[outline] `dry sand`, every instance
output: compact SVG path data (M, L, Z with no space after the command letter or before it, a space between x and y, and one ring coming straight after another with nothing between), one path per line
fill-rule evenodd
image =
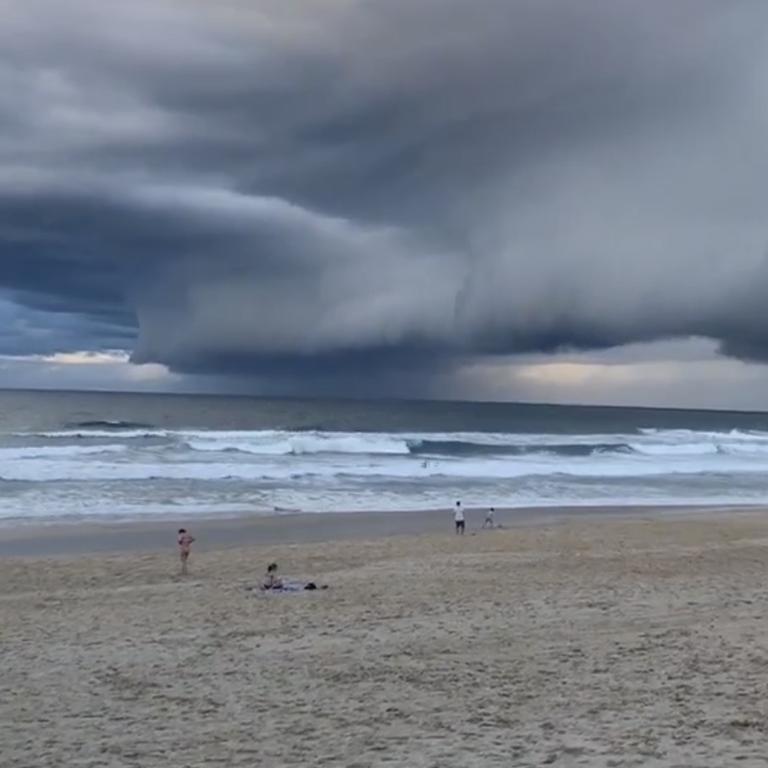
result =
M768 513L667 520L585 520L459 536L432 534L296 544L275 543L194 552L188 579L177 578L173 553L0 559L0 762L3 768L304 766L472 768L500 766L768 766L768 578ZM286 574L331 583L328 592L279 596L246 591L273 558Z

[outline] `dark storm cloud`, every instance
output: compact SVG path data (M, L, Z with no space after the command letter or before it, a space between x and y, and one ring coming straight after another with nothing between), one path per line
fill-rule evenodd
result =
M606 347L667 337L707 336L722 342L725 353L753 359L768 358L767 268L766 263L768 8L763 2L586 0L424 0L207 3L199 2L32 2L0 4L0 286L13 298L17 332L0 335L0 353L59 345L61 349L126 346L136 333L134 360L155 361L185 371L319 377L326 373L424 369L424 376L479 355ZM25 329L24 313L50 330L45 342Z

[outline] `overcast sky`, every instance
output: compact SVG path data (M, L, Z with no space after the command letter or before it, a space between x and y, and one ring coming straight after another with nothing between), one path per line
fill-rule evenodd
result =
M449 397L768 408L768 4L763 0L392 0L134 0L128 4L91 0L0 0L0 385Z

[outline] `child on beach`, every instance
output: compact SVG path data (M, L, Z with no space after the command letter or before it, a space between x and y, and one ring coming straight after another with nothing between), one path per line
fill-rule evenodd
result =
M495 526L494 520L495 508L491 507L488 509L482 528L494 528Z
M456 501L455 508L454 516L455 526L455 533L463 535L465 531L465 519L463 510L461 506L461 501Z
M191 546L195 539L188 533L186 529L182 528L178 530L178 542L181 564L181 575L187 575L187 564L191 550Z

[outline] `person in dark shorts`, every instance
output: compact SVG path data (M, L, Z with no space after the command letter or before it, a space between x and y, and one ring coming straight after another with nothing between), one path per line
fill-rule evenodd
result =
M454 513L455 529L456 534L459 534L463 535L465 531L465 518L463 509L461 505L461 501L456 501Z

